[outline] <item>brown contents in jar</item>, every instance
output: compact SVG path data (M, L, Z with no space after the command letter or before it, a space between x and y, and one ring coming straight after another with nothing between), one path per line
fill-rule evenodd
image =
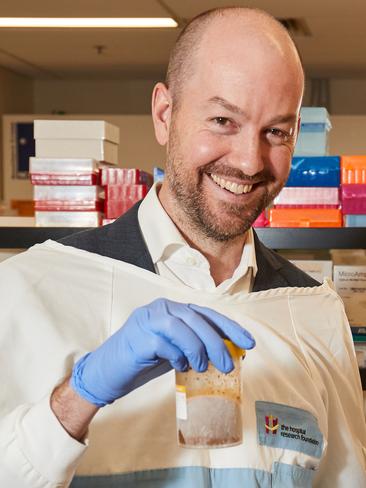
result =
M240 443L242 438L242 430L240 410L240 404L230 398L226 398L221 396L195 396L187 399L187 420L178 419L178 439L180 444L186 447L220 447L232 445Z

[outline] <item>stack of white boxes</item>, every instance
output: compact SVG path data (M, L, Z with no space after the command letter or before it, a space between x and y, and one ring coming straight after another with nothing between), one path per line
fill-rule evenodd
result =
M37 226L86 227L94 227L101 224L103 204L100 198L101 192L99 170L101 166L117 166L118 160L119 128L103 121L51 120L35 120L34 125L34 132L36 152L36 158L31 158L30 165L31 180L34 185L35 219Z

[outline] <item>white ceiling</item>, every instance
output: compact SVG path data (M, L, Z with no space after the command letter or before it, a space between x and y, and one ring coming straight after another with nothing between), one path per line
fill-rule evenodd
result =
M173 15L183 25L186 20L209 8L228 5L243 5L263 8L279 18L300 18L305 20L312 34L310 37L296 35L295 40L302 54L307 74L314 77L349 77L366 76L366 0L248 0L244 1L186 0L31 0L0 0L0 17L25 17L29 16L52 17L82 16L87 17L163 17ZM82 30L0 29L0 65L12 70L38 79L43 78L58 79L95 78L116 79L121 77L130 78L152 78L160 76L164 73L170 49L180 29L136 30ZM98 44L106 48L100 55L95 48Z

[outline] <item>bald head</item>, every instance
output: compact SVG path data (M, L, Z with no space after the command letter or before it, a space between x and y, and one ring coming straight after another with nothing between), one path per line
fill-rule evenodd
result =
M222 52L222 44L221 40L225 41L229 36L233 50L238 42L248 42L257 50L260 57L266 51L278 59L293 65L294 75L303 81L304 77L303 70L299 54L295 45L284 26L268 13L261 10L242 7L229 7L210 10L201 14L190 21L185 27L178 38L170 57L167 73L166 82L173 98L173 105L177 105L181 93L187 80L191 79L197 68L197 63L200 63L201 56L207 58L207 52ZM227 51L223 56L231 56Z

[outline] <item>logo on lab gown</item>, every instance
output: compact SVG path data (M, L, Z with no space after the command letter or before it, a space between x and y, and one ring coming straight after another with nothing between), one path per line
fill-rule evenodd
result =
M256 401L255 404L256 411L258 440L260 445L287 449L305 453L311 456L320 458L323 451L323 435L319 427L317 418L310 412L306 410L288 405L264 401Z
M272 435L276 435L279 427L278 418L279 417L274 417L271 415L267 416L265 416L265 430L266 434L268 434L272 433Z

